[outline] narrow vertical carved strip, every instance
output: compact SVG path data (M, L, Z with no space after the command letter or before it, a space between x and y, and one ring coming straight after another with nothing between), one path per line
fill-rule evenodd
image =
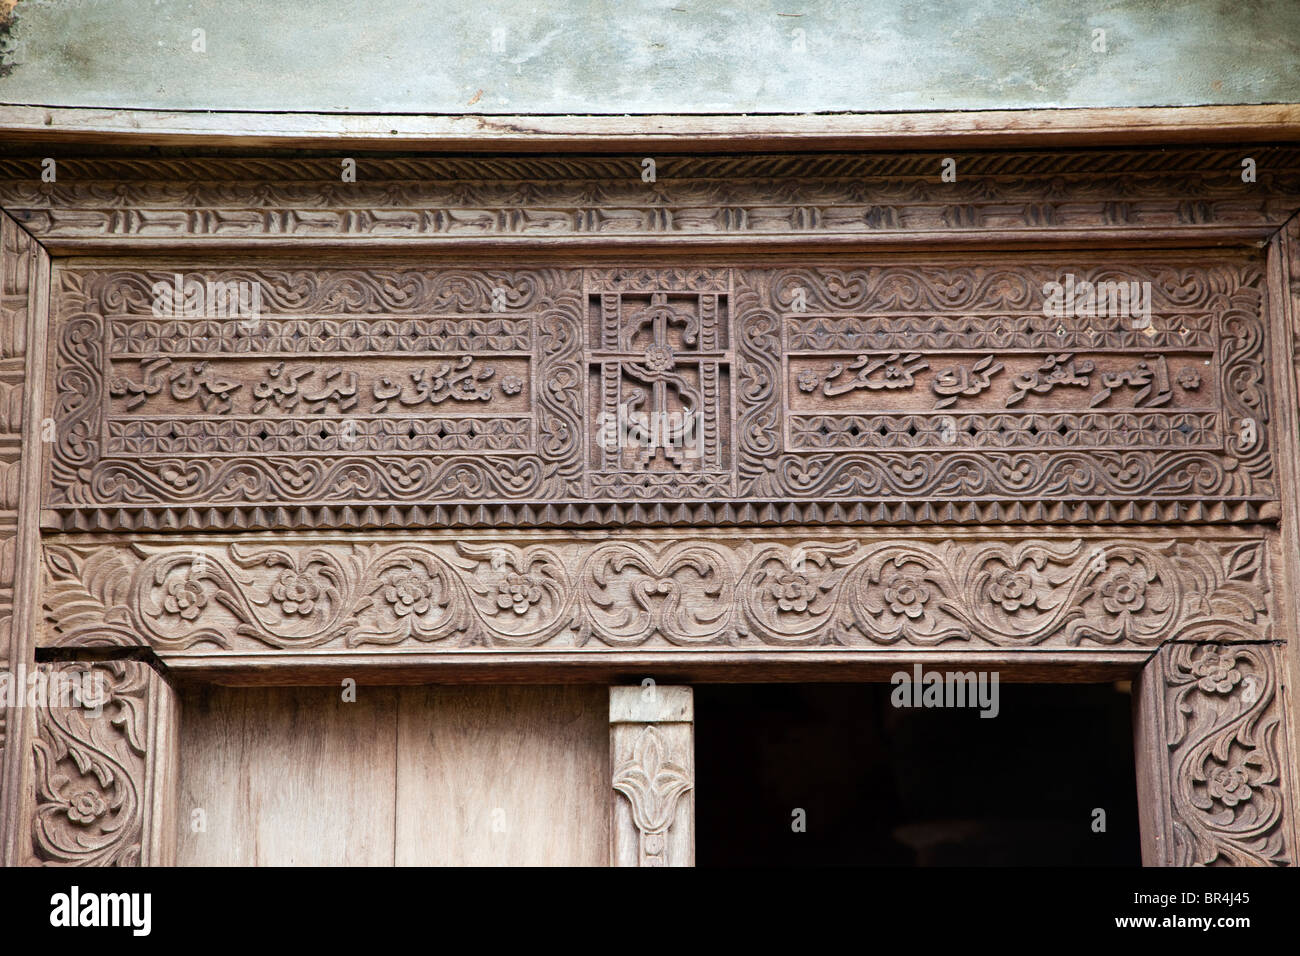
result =
M45 366L45 330L48 324L50 263L47 253L10 217L0 212L0 479L0 671L9 669L11 682L31 668L34 657L38 579L40 471L42 465L40 436ZM0 716L0 864L11 864L21 857L22 808L30 791L26 756L31 721L15 706L8 715ZM0 713L9 703L0 699Z
M1166 644L1150 661L1142 676L1138 705L1139 796L1149 833L1144 834L1144 862L1148 865L1202 866L1291 865L1295 836L1290 807L1290 747L1282 688L1279 684L1278 649L1269 644L1222 644Z
M693 696L690 687L648 687L611 687L610 698L612 791L611 866L694 866L694 797Z
M61 866L114 866L169 865L174 861L175 744L176 710L174 695L162 678L144 663L128 661L39 665L38 684L40 696L35 705L35 735L32 745L35 772L34 795L30 823L32 863Z

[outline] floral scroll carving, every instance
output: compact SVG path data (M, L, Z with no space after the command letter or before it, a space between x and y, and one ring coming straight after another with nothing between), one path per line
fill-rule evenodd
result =
M158 783L150 778L151 758L156 761L161 744L151 695L157 696L161 679L146 665L130 660L93 663L40 664L44 684L53 689L64 688L36 708L36 730L33 745L35 775L31 843L34 859L46 865L75 866L135 866L150 863L147 832L150 828L151 788Z
M1287 730L1279 678L1278 647L1270 644L1171 644L1166 645L1146 671L1161 737L1150 742L1165 753L1168 792L1156 798L1169 807L1160 861L1179 866L1288 865L1293 862L1295 836L1286 797L1288 786Z
M807 539L770 536L585 540L543 535L506 542L488 536L286 542L139 539L105 543L50 538L44 547L44 646L150 646L163 654L243 649L312 649L425 645L430 650L463 648L763 648L903 646L928 647L1150 647L1194 633L1198 639L1232 642L1271 638L1268 556L1261 538L1154 539L1016 538L1002 540L866 538L846 535Z

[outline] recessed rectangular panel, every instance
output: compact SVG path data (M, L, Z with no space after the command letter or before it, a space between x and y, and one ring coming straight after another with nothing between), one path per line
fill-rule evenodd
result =
M1269 519L1276 514L1262 264L1253 257L1060 255L1000 259L715 265L371 267L305 264L271 268L60 268L57 278L46 525L65 530L487 525L668 524L772 522Z

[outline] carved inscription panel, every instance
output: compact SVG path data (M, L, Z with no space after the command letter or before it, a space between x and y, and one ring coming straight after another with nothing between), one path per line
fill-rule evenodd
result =
M931 508L896 514L956 520L1054 520L1023 509L1058 503L1060 520L1271 518L1276 500L1265 373L1264 284L1260 261L1244 258L1063 259L1007 265L904 262L823 266L464 268L61 269L57 276L46 526L64 530L193 528L205 510L221 528L471 523L464 508L497 504L490 524L746 521L738 509L767 503L782 522L880 519L841 510L873 504ZM705 509L654 512L649 507L693 503Z

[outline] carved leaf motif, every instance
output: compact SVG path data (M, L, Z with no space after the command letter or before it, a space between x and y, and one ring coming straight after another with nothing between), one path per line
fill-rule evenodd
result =
M44 549L47 579L43 592L45 615L59 633L83 643L129 644L134 642L123 630L130 627L130 582L139 562L125 549L76 550L68 547L52 546Z
M634 822L643 835L662 834L673 822L679 798L693 787L693 782L685 768L667 759L667 745L653 725L647 725L640 733L633 748L632 758L616 770L613 779L613 788L628 797L632 810Z
M41 665L47 675L58 673L74 685L90 676L105 680L107 697L97 701L104 709L101 717L81 706L52 706L37 708L33 749L36 773L36 811L32 821L32 848L38 859L52 865L138 865L141 848L141 790L144 775L143 714L148 682L148 666L137 662L112 662L100 664L67 664Z
M1175 644L1161 651L1168 715L1168 736L1173 786L1174 862L1179 865L1274 865L1290 863L1291 856L1283 797L1282 714L1277 695L1276 655L1269 645Z

